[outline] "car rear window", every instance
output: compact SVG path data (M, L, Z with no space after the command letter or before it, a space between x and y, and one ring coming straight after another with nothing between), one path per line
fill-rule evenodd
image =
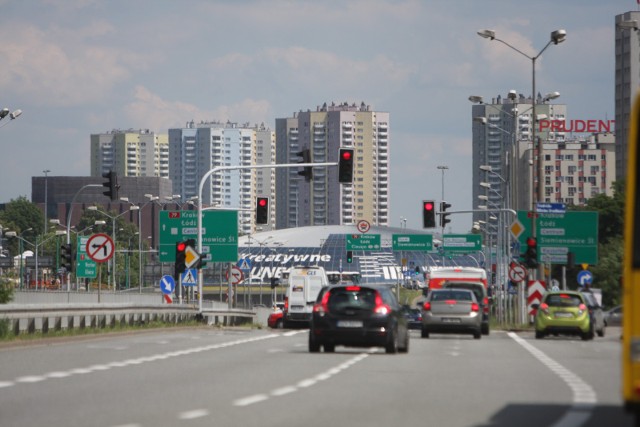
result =
M548 306L553 307L577 307L584 302L578 295L566 294L554 294L552 295L548 295L545 301Z
M449 290L447 291L440 291L432 293L431 301L457 300L458 301L472 301L472 296L471 292L467 291L455 290Z
M346 288L339 288L331 289L328 302L329 309L340 310L346 308L352 308L373 309L375 306L376 292L374 289L357 287L355 290L349 290Z

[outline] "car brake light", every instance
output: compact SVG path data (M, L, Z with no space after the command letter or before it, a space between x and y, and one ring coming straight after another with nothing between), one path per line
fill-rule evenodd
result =
M347 286L346 289L346 291L359 291L362 289L358 286Z
M549 314L549 310L548 312L549 307L548 304L544 303L542 303L541 305L540 303L539 309L543 311L544 313Z
M379 292L376 291L375 302L375 307L374 312L377 314L387 314L391 311L389 306L385 304Z
M425 311L429 311L431 310L431 306L430 302L424 302L423 307L423 308Z
M584 305L586 304L580 304L578 308L579 310L579 314L581 314L588 308Z
M478 312L479 310L479 304L478 304L474 302L474 303L471 304L471 311L474 312Z
M485 297L483 300L483 312L485 313L489 313L489 301L488 297Z
M328 301L330 293L328 290L323 296L320 302L315 304L313 307L313 312L316 313L324 314L324 313L328 312Z
M454 299L449 299L451 300L445 300L445 303L449 305L456 305L457 303L458 302Z
M288 311L288 305L289 307L288 301L288 297L286 297L285 296L284 301L283 311Z

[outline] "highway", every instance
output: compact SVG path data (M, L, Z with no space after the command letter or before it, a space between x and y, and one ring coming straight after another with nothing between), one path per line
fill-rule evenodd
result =
M622 411L620 388L620 328L608 327L606 337L584 342L577 338L559 337L535 340L531 332L515 333L496 331L478 341L469 336L433 334L431 339L423 339L413 330L409 354L387 355L381 349L367 350L338 347L335 354L307 352L307 330L222 329L206 327L198 328L178 328L67 339L22 345L8 344L0 345L0 426L99 426L103 427L214 426L468 426L479 427L508 426L633 426L632 418Z

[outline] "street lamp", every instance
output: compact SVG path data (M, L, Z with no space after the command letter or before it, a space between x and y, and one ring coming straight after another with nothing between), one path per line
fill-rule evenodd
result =
M445 200L444 193L444 180L445 170L449 170L448 166L444 165L440 165L436 167L438 168L437 169L442 171L441 185L442 187L442 196L441 201L443 201Z
M0 112L0 121L8 116L10 120L0 124L0 128L4 127L5 126L12 121L18 117L22 114L22 110L18 109L10 113L10 110L7 108L3 108Z
M535 67L536 61L552 42L555 45L566 41L567 34L564 29L554 30L550 35L550 39L537 55L533 56L526 54L517 48L507 42L496 37L495 31L485 29L476 33L481 37L500 42L530 60L532 64L532 91L531 95L532 101L532 117L535 121L536 115L536 98L535 75ZM531 192L536 194L535 201L544 201L544 188L542 184L543 174L542 142L536 140L536 123L532 122L532 146L538 157L538 184L537 193L534 191ZM536 238L535 220L535 216L532 214L532 236ZM535 206L531 206L531 211L535 211ZM540 272L542 273L544 267L540 266ZM533 181L532 188L535 188Z
M116 219L121 216L133 210L139 210L139 206L133 205L127 210L115 216L101 210L96 206L91 206L87 207L87 210L96 211L108 217L112 220L112 238L114 247L113 250L114 251L112 265L112 280L114 293L116 290L116 236Z
M23 257L24 259L23 252L23 241L26 241L21 237L25 232L32 231L32 228L28 228L19 233L19 234L13 231L9 231L5 232L5 237L17 237L19 240L20 265L19 269L20 271L20 289L24 288L23 287Z

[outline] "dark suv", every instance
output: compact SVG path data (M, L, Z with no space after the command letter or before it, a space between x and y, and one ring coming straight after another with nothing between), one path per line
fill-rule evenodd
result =
M309 352L318 352L322 346L325 352L334 352L336 344L350 347L384 347L387 353L408 352L409 346L409 333L406 318L394 294L388 287L382 286L360 285L340 285L323 288L313 308L309 334Z

